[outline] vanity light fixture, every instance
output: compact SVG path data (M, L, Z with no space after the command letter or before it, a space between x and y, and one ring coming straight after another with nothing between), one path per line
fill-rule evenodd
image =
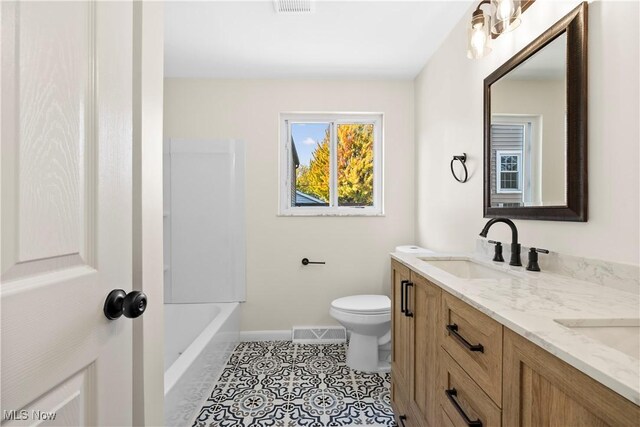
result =
M536 0L482 0L478 5L472 15L471 24L468 30L468 47L467 56L471 59L478 59L482 58L491 52L491 40L496 38L505 33L511 31L519 26L521 22L521 14ZM487 13L481 7L485 5L489 5Z
M468 47L467 56L471 59L480 59L491 52L490 41L491 41L490 26L490 17L484 13L481 7L486 4L490 4L490 0L482 0L472 15L471 25L468 30Z

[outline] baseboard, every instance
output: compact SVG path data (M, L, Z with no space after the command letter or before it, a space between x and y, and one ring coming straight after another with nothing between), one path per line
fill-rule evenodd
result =
M239 337L241 342L261 341L291 341L291 330L266 330L264 331L241 331Z

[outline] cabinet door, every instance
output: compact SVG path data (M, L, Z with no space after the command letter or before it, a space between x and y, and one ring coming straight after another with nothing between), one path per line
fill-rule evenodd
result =
M422 277L411 271L411 279L414 285L411 292L414 292L412 310L414 314L414 363L413 367L414 379L410 401L410 408L417 418L423 420L423 425L436 427L438 424L436 412L438 399L436 398L437 380L438 340L437 322L440 305L441 292L439 288Z
M503 425L509 426L640 426L640 408L629 401L526 339L505 328L504 335L504 380Z
M401 310L404 306L405 302L412 303L412 301L403 301L405 282L410 282L410 270L405 266L395 261L392 261L392 359L392 373L393 381L397 387L401 389L399 395L409 398L409 393L412 377L413 333L413 322L411 317L407 317Z

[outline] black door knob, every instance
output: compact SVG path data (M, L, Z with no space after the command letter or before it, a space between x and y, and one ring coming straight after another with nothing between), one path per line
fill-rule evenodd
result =
M143 314L147 305L147 297L142 291L134 291L127 293L121 289L115 289L110 292L106 298L103 310L106 317L111 320L117 319L123 315L129 318L136 318Z

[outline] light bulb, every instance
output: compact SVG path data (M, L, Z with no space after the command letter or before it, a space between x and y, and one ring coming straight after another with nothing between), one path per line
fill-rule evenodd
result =
M492 33L498 35L512 30L519 26L521 10L520 1L516 0L493 0L493 4L495 8L495 21L493 24L491 29Z
M476 57L482 57L487 38L485 31L481 29L481 25L480 28L474 28L472 34L470 43Z
M497 19L502 21L510 18L513 14L515 9L515 4L514 6L513 0L498 0L496 14Z

